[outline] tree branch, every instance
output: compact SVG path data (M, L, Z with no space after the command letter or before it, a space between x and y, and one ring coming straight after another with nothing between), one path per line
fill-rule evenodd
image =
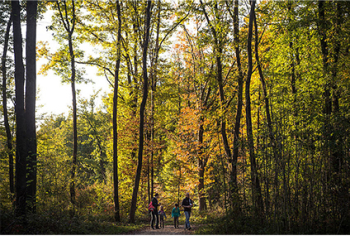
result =
M92 65L97 66L103 69L108 71L113 77L114 75L113 71L106 67L94 62L82 62L76 61L76 63L81 64Z

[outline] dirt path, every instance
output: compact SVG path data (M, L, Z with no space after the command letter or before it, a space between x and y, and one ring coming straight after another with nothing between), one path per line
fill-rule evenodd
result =
M197 227L199 226L195 225L190 229L192 230L185 230L183 225L178 228L174 228L174 226L172 225L165 225L164 228L158 229L151 229L149 226L144 228L143 229L134 231L129 234L134 235L190 235L194 234L195 230L199 228Z

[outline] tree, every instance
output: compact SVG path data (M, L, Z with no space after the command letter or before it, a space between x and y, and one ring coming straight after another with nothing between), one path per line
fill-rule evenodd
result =
M147 63L147 53L149 40L151 13L151 9L152 5L151 1L147 1L147 6L145 12L145 34L143 40L143 54L142 58L143 72L143 91L142 100L140 108L139 139L138 160L137 165L137 169L135 177L135 181L132 198L130 214L130 221L134 223L135 221L135 216L137 199L137 195L138 191L142 165L144 133L144 114L148 93L148 86Z
M1 64L2 78L2 95L3 107L4 123L6 132L7 142L8 155L9 169L9 174L10 192L13 193L15 192L14 187L14 165L13 156L13 141L11 132L9 122L7 107L7 71L6 67L7 57L7 53L9 45L10 30L12 22L12 13L10 13L10 16L7 23L4 38L4 44ZM6 14L6 11L2 12Z
M327 36L329 31L329 21L326 16L326 9L330 7L333 8L330 3L320 1L318 4L318 12L319 18L318 27L318 31L320 35L320 42L322 54L322 58L324 75L326 80L324 88L325 104L324 102L325 124L325 136L327 139L331 156L330 158L330 162L336 175L339 173L339 169L342 164L342 159L340 151L340 146L337 141L338 141L336 129L330 115L339 113L339 98L338 87L336 81L338 71L337 67L339 59L340 47L341 46L339 37L341 28L342 16L342 8L340 3L335 3L334 26L334 40L332 46L329 45L329 41Z
M215 41L214 47L216 54L216 69L217 83L219 87L219 91L222 115L224 115L223 107L226 103L225 98L223 87L222 65L222 61L221 59L223 51L223 41L222 34L217 32L210 20L204 6L202 1L200 1L204 14L214 38L214 43ZM226 129L226 123L225 118L221 118L221 133L224 146L227 157L227 161L230 169L232 161L231 151L229 147L227 138ZM213 3L214 7L215 17L215 21L219 23L218 11L218 7L216 2ZM201 203L206 201L200 198L200 208L205 209L205 205ZM199 185L202 186L204 185Z
M59 13L60 20L66 32L66 36L68 41L69 54L70 68L70 77L72 96L73 120L73 152L71 174L70 190L71 202L73 204L75 204L75 177L77 162L78 139L77 132L77 113L76 108L77 104L76 97L76 73L75 58L75 54L73 46L73 35L76 23L75 1L71 1L71 6L68 6L66 1L65 0L56 2L56 7Z
M18 1L11 1L12 8L13 26L14 47L15 67L15 77L16 99L16 103L15 107L16 113L16 161L15 180L16 198L15 205L16 209L15 214L18 216L22 216L26 214L26 187L27 183L26 176L26 163L27 153L26 128L24 91L24 83L25 85L24 72L23 58L22 51L22 42L20 5Z
M242 107L243 77L240 54L239 35L238 3L238 1L235 1L234 14L230 10L229 2L226 2L227 9L233 20L234 42L238 73L237 81L238 85L237 106L235 123L234 128L234 132L233 151L230 146L227 131L227 111L231 102L235 98L234 94L231 98L227 99L228 94L225 91L225 83L230 72L229 70L225 80L223 76L224 72L223 72L225 56L224 49L228 39L227 34L227 28L225 28L225 21L224 17L220 15L219 4L215 1L211 3L214 15L214 19L210 20L209 16L202 1L200 1L205 17L210 28L211 33L214 39L214 53L216 65L216 81L219 89L220 105L220 129L223 146L226 156L227 168L230 172L229 188L230 196L231 206L239 201L237 185L237 170L238 148L239 135Z
M14 41L15 69L16 101L15 107L16 111L16 200L16 215L21 216L26 214L26 206L28 205L30 211L35 212L36 180L36 138L35 115L36 83L36 30L37 8L37 1L32 1L27 4L27 21L26 54L26 78L24 77L25 71L23 62L22 47L21 18L20 10L21 8L19 2L16 1L12 3L12 12ZM11 162L10 167L11 170Z
M243 99L242 94L243 96L243 87L244 83L242 66L241 61L240 43L239 26L239 18L238 14L239 10L239 4L238 0L235 0L234 5L233 21L234 23L234 41L236 58L237 62L238 75L237 84L238 82L237 101L237 107L235 123L234 132L233 150L232 157L232 169L230 175L230 186L231 198L233 202L237 200L238 196L237 173L237 168L239 149L240 130L241 122L242 111Z
M116 63L114 76L115 76L114 86L113 107L113 168L114 188L114 192L115 214L115 220L120 221L119 202L119 198L118 191L119 193L118 184L119 186L118 177L118 138L117 127L118 122L117 118L118 106L118 93L119 73L121 57L121 31L122 33L121 26L121 10L120 5L118 0L117 2L118 27L117 50L117 59Z
M37 168L36 170L37 153L36 130L36 121L35 117L36 99L36 29L37 11L38 1L27 1L27 25L26 48L26 91L25 95L26 123L27 149L28 153L27 164L27 170L28 174L27 181L27 194L29 209L34 212L36 210L35 206L36 200L36 176Z
M151 124L151 132L150 130L151 136L151 158L150 162L151 168L150 187L150 191L148 195L149 197L149 203L154 195L154 143L155 129L154 127L155 123L154 119L155 105L155 99L157 80L158 65L159 47L160 24L161 22L161 2L158 0L157 5L157 12L156 33L156 37L155 46L152 52L152 56L150 72L151 98L151 116L150 120Z
M246 101L246 120L247 132L249 151L251 170L252 187L253 203L255 207L258 214L262 214L263 210L263 204L262 200L260 183L258 173L257 171L256 158L254 150L253 132L251 114L250 91L250 83L251 79L253 62L252 61L252 48L251 48L253 28L253 24L255 13L255 7L256 1L252 0L251 5L249 17L249 27L247 44L248 60L248 69L246 83L245 88L246 86L246 95L245 93Z

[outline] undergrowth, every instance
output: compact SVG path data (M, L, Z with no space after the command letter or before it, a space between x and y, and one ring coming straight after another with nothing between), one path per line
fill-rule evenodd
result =
M96 235L111 235L126 234L130 232L141 228L145 226L145 220L139 220L134 224L129 223L126 221L115 223L112 216L90 215L72 215L72 213L68 211L54 211L52 210L34 214L28 214L25 219L23 218L15 218L12 211L1 211L1 229L0 234L19 235Z
M273 218L260 218L249 215L233 213L234 212L224 213L216 213L212 212L207 214L201 226L195 232L196 234L205 235L340 235L348 235L350 232L350 222L348 218L343 218L343 221L317 220L308 223L296 222L287 224L280 220L273 221Z

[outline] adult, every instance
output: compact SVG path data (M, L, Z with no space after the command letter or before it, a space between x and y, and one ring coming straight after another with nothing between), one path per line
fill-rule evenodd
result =
M153 211L150 211L151 219L151 228L153 229L160 229L159 226L159 221L158 210L158 206L162 204L160 203L158 203L159 194L157 192L154 197L152 199L152 204L154 207ZM156 224L156 227L154 228L154 224Z
M191 229L189 220L190 218L191 213L191 209L193 205L193 203L191 199L190 198L190 194L188 193L186 193L186 197L182 202L182 206L184 209L185 216L186 218L185 225L185 229L191 230L189 229Z

